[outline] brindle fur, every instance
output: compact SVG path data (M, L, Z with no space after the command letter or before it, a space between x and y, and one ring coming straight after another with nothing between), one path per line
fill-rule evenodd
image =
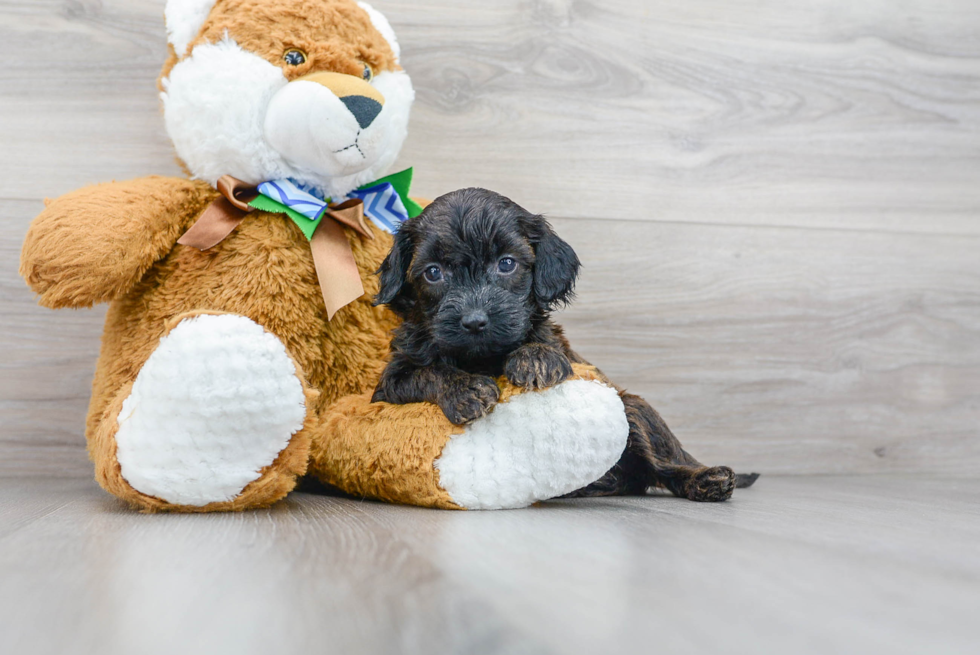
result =
M570 301L580 264L574 250L556 235L543 216L531 214L507 198L483 189L463 189L438 198L418 217L403 223L392 249L379 270L380 290L375 303L389 305L403 320L393 337L391 357L372 399L393 403L430 402L438 404L450 421L461 425L487 414L500 399L494 378L504 374L511 383L530 389L548 388L572 376L571 362L586 363L569 345L560 327L550 320L552 310ZM620 461L603 478L570 496L643 495L650 486L664 487L675 495L697 501L727 501L736 486L750 486L755 475L737 476L728 466L706 467L685 451L657 412L643 399L618 388L630 427L627 447ZM477 311L488 320L476 333L463 327ZM506 256L518 264L512 273L502 274L497 264ZM444 277L435 283L427 280L424 273L434 265L439 267Z

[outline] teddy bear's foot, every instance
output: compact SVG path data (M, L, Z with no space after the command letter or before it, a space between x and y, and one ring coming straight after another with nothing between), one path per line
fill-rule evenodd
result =
M254 498L243 506L265 505L288 492L296 475L303 473L305 452L293 453L291 470L282 471L273 466L303 427L306 414L306 394L295 364L278 338L244 316L201 314L180 321L160 342L139 373L117 416L116 457L122 477L142 498L126 498L149 509L207 508L212 509L239 509L242 502L225 507L212 504L234 503L249 485L271 487L251 494ZM288 482L271 483L266 478L286 475Z
M626 446L629 429L622 402L616 390L597 381L580 379L565 382L546 391L517 395L496 406L492 413L468 426L463 433L452 437L436 462L440 484L456 504L467 509L507 509L525 507L538 501L558 497L590 484L610 470L620 458Z

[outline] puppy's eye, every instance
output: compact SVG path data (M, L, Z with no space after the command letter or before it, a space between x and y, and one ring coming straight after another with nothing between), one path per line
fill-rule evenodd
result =
M425 270L423 274L425 279L430 283L437 283L443 279L443 273L441 267L437 265L430 265Z
M289 66L299 66L307 62L307 55L302 50L296 49L291 49L283 54L283 59Z
M516 260L510 257L506 257L501 259L498 263L498 271L502 274L509 274L515 271L517 267L517 264Z
M373 71L369 65L364 64L364 68L362 74L362 78L366 81L370 82L373 79L374 75Z

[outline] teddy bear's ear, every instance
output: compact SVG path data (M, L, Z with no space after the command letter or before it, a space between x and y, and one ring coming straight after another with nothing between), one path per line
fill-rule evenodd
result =
M358 6L368 14L373 25L389 44L395 57L396 63L400 58L400 47L397 40L396 34L385 16L366 2L357 2Z
M188 47L200 31L217 0L168 0L165 9L166 28L169 42L179 57L184 57L187 53Z

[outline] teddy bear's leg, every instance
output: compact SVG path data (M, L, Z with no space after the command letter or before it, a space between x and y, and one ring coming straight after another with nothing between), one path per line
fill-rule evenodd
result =
M305 430L308 403L316 395L305 388L301 374L282 342L250 319L233 314L199 314L182 319L164 336L132 382L121 388L89 435L90 449L100 483L106 490L148 511L220 511L265 506L283 497L294 487L296 476L304 474L309 452L309 430Z
M356 496L447 509L495 509L518 508L566 494L599 479L617 463L626 446L629 428L622 400L615 389L599 381L595 369L576 365L577 377L545 391L523 393L505 383L500 402L489 415L463 427L452 425L436 405L425 403L398 405L370 402L370 394L347 397L328 408L327 414L313 432L310 472L323 481Z

